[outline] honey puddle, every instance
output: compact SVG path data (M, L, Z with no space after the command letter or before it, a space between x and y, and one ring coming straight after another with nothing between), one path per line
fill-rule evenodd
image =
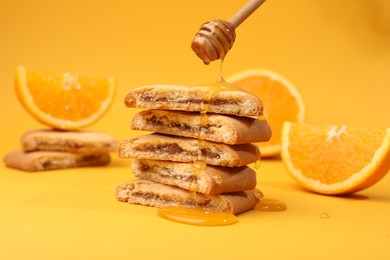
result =
M275 199L267 198L261 198L257 204L256 205L254 209L258 211L268 211L270 212L283 211L287 209L287 207L285 203L281 201Z
M169 220L180 223L195 225L204 226L215 226L230 225L238 222L238 218L233 214L225 212L216 212L199 209L194 208L190 208L175 206L170 207L166 207L158 209L158 215L163 218Z

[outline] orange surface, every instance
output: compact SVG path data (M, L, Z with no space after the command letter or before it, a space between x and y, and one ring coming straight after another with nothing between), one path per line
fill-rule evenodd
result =
M144 259L174 259L185 256L189 259L314 259L388 259L390 238L390 179L388 175L373 187L348 197L335 197L313 194L302 189L289 177L280 160L263 160L258 171L258 186L268 198L278 199L286 203L288 210L280 212L250 212L240 215L238 224L221 227L202 227L178 224L158 217L156 209L129 205L115 201L114 191L117 184L131 177L128 161L114 157L110 167L94 169L88 168L28 174L0 166L0 259L99 259L129 258L142 255ZM73 0L62 3L47 0L19 1L4 0L0 4L0 78L1 88L0 117L2 124L0 154L19 148L19 138L27 130L44 127L27 114L18 102L13 89L14 72L18 65L44 70L77 72L87 75L112 75L118 78L118 90L113 108L96 124L88 129L106 131L121 139L138 134L129 130L130 118L136 112L123 106L124 95L131 88L154 83L193 84L214 82L218 76L220 65L217 61L206 67L190 48L190 43L201 23L216 17L229 19L247 0L231 1L217 0L181 1L177 0L157 1L94 1L93 5ZM390 2L386 0L309 1L269 0L251 17L236 30L237 38L223 65L223 72L226 76L248 68L261 68L273 70L288 78L299 90L305 102L308 122L380 128L389 127L390 43Z

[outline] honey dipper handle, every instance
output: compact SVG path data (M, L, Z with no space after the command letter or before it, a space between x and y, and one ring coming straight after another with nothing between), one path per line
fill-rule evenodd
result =
M245 20L259 7L266 1L264 0L250 0L247 4L236 13L229 21L231 25L235 28L236 28Z

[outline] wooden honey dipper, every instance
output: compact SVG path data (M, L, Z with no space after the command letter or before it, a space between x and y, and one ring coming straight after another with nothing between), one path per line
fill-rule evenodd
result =
M251 0L242 8L228 21L220 19L215 19L205 23L203 23L192 42L191 47L196 54L206 65L215 60L223 59L234 43L236 35L235 29L257 9L261 5L266 1L264 0Z

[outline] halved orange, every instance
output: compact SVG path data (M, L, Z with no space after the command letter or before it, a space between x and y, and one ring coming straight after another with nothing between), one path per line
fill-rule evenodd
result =
M17 68L15 79L15 91L20 101L24 107L35 119L48 126L56 129L67 130L73 130L88 126L94 123L106 113L112 103L114 95L116 91L116 80L111 77L104 78L85 76L74 73L55 73L42 71L28 70L22 66Z
M301 122L304 120L305 110L304 104L301 96L298 91L287 79L276 73L268 70L253 69L240 72L227 78L226 81L247 91L259 97L263 103L264 109L264 117L269 124L272 130L272 138L267 142L258 143L261 151L262 157L270 157L280 155L281 139L281 132L282 126L285 121L297 122Z
M367 188L373 185L383 178L390 169L390 128L379 130L341 126L286 122L283 127L282 138L282 149L281 153L283 161L288 173L300 184L309 190L323 194L347 194L356 192Z

